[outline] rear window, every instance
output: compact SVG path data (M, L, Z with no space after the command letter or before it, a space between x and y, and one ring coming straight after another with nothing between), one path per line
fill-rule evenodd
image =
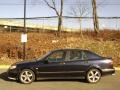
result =
M84 50L84 55L85 53L84 58L85 59L100 59L102 57L98 55L97 54L86 50L85 52Z

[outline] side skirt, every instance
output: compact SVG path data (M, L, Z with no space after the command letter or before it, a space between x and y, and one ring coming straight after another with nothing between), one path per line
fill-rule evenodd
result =
M63 79L67 80L74 79L85 79L85 77L48 77L44 78L37 78L37 80L45 80L56 79L56 80L59 79Z

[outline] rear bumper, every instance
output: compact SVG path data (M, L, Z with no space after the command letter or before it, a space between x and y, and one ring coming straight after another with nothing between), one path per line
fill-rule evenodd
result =
M111 75L115 74L115 69L114 68L112 69L102 69L102 74L105 75L110 75L111 73Z

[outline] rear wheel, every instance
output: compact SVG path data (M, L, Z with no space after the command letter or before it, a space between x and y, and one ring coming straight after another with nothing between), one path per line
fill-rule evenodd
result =
M89 83L97 83L101 78L101 74L100 70L96 69L90 69L87 73L86 78Z
M33 71L29 69L26 69L22 70L22 71L19 76L19 79L21 83L27 84L32 83L35 79L35 75Z

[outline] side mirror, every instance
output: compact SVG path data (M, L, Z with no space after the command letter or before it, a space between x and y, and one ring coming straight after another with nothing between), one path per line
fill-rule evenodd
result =
M44 60L44 63L47 64L48 64L48 60Z

